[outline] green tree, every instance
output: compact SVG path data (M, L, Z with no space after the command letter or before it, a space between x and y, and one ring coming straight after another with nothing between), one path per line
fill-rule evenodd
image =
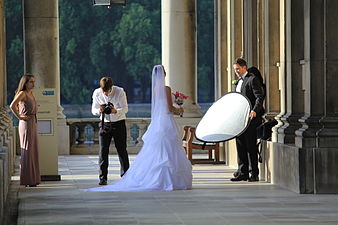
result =
M111 35L111 39L114 47L114 52L116 56L121 57L125 64L126 70L129 76L133 77L140 84L141 90L141 102L150 102L151 73L151 71L154 64L159 64L161 61L161 55L160 44L161 36L159 24L160 24L159 8L156 10L150 11L145 7L137 3L131 3L128 8L128 9L122 16Z
M198 69L197 67L198 79L198 102L210 102L214 101L214 0L198 0L197 3L197 61Z
M68 103L79 104L90 103L93 86L92 80L95 73L95 69L92 65L89 55L90 50L89 47L92 37L96 35L97 28L95 29L98 25L95 19L96 12L93 8L90 1L86 2L75 0L71 1L63 0L59 0L60 8L60 56L61 64L60 62L61 90L61 100L63 104Z
M6 45L7 51L6 55L7 85L7 102L10 103L14 96L14 91L16 90L20 77L24 74L23 51L23 36L22 9L21 0L13 0L9 1L5 1L6 19Z
M116 6L111 9L104 7L93 7L91 1L75 0L59 0L60 26L60 50L61 104L87 104L91 102L91 96L93 89L98 87L98 82L101 76L111 76L117 85L124 87L127 92L128 102L150 102L151 70L153 65L161 63L161 0L139 0L127 1L127 7ZM201 102L213 101L213 48L209 48L213 45L213 0L198 0L198 6L198 80L199 98ZM19 79L24 70L23 63L23 47L22 0L17 0L6 1L7 47L7 74L8 98L10 102Z
M160 45L160 35L157 39L155 48L153 43L144 38L136 43L131 42L127 39L136 40L141 36L139 32L133 32L134 27L128 24L126 15L133 15L133 4L145 4L144 9L143 18L147 18L156 19L157 24L160 24L160 7L152 11L146 10L152 8L150 3L155 1L138 0L137 3L128 4L126 8L118 7L114 7L110 10L105 7L92 7L89 2L84 4L82 1L78 0L69 1L65 0L60 0L60 26L61 72L61 97L63 103L89 103L91 99L91 93L98 85L98 80L103 76L110 76L114 79L115 83L125 88L127 92L129 102L133 102L134 94L133 89L137 83L142 83L144 90L149 89L150 83L144 79L140 79L139 74L151 73L151 68L144 69L146 63L153 64L154 60L148 62L149 55L156 55L159 59ZM147 29L157 30L156 33L161 30L158 25L151 27L147 27ZM132 57L122 54L127 52L133 48L136 52L131 53ZM128 25L127 29L123 28L123 23ZM149 100L143 97L142 102ZM138 17L133 17L129 19L138 19ZM127 31L128 37L124 36ZM128 44L135 44L129 47ZM77 91L80 87L81 91Z

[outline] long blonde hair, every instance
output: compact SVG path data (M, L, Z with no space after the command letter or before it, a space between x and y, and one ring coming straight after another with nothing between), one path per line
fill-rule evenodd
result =
M17 95L20 91L24 91L27 90L26 85L33 76L34 78L34 75L30 74L25 74L21 77L17 90L16 88L15 95Z

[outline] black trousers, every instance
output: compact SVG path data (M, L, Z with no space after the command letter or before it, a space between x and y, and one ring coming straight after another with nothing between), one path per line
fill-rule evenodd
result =
M237 137L236 139L236 143L238 159L238 170L241 174L248 175L249 173L249 163L251 166L253 176L254 175L259 175L258 162L258 153L256 143L257 145L257 127L260 123L261 119L256 117L251 121L249 126L244 133Z
M100 128L99 145L100 145L99 158L99 168L100 166L99 175L99 179L107 179L109 160L108 156L109 154L109 148L112 138L114 138L115 146L117 150L118 155L121 167L120 170L120 175L122 176L128 170L129 166L129 161L128 154L126 148L127 147L126 140L127 133L126 130L125 119L120 121L114 122L104 123L104 127L102 127L101 123L99 124Z

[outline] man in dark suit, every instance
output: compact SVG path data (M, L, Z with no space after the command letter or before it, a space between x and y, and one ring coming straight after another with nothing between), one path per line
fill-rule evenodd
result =
M257 135L256 130L257 126L261 123L261 115L263 110L264 92L263 87L261 81L257 77L252 74L247 72L247 64L245 60L241 58L237 58L233 65L235 73L238 77L238 81L236 87L236 92L239 92L248 98L253 108L249 115L251 120L249 125L245 132L236 138L236 143L238 158L238 172L237 176L231 179L231 181L245 181L247 180L253 182L259 180L258 175L259 175L258 162L258 155L256 147L257 139ZM249 159L251 165L252 173L249 178Z

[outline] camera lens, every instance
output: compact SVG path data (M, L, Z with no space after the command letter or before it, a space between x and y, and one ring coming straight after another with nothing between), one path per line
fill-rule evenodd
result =
M112 111L110 107L108 106L107 105L104 109L104 113L107 114L111 114L111 110Z

